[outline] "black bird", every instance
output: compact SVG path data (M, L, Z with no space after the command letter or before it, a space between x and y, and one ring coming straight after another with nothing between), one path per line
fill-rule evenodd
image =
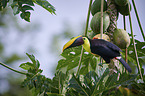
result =
M121 56L120 51L122 51L119 47L112 43L104 40L102 39L90 39L86 37L78 36L72 39L64 45L63 50L64 51L66 49L73 47L82 45L84 49L88 52L93 54L94 55L99 55L104 59L106 63L110 63L110 60L114 58L120 61L126 69L127 70L129 70L127 71L131 73L132 71L132 69L130 67Z

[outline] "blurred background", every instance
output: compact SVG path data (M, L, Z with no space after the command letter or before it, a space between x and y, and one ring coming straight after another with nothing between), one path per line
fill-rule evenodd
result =
M85 23L87 16L89 1L90 0L49 0L50 3L55 7L56 11L56 15L52 15L44 9L41 7L37 5L35 5L34 11L31 11L31 22L29 23L21 19L19 15L14 16L10 7L7 8L1 12L0 13L0 61L14 68L15 69L23 71L19 66L22 63L30 61L26 55L26 53L33 54L40 62L41 66L40 66L43 71L43 74L47 77L52 78L54 75L58 60L60 59L60 56L63 45L72 37L83 34L85 27ZM31 92L26 88L21 88L20 83L21 85L21 81L26 77L24 76L19 74L11 71L7 69L0 65L0 96L31 96ZM144 31L145 22L144 15L145 17L144 8L145 0L135 0L136 5L141 23ZM138 25L134 11L133 7L132 6L131 16L132 14L133 28L134 33L136 36L137 34L136 39L143 41ZM119 14L119 19L117 23L119 28L123 29L123 17ZM127 32L131 33L130 32L129 21L127 16ZM92 15L90 18L91 19Z

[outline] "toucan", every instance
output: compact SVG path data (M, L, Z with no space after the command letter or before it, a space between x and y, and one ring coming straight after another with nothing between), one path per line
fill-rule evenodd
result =
M101 56L105 61L106 63L110 63L111 59L115 58L116 59L120 61L129 73L133 72L132 71L132 69L130 67L121 56L120 52L122 51L119 47L114 44L103 39L91 39L87 37L80 36L76 36L78 37L75 37L68 42L63 46L63 51L69 48L78 46L82 45L85 50L90 53L91 53L96 56L97 55Z

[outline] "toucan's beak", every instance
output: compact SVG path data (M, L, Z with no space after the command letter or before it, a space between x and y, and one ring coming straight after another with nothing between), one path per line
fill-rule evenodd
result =
M84 42L82 36L78 36L72 39L64 45L63 50L64 52L64 50L69 48L78 46L84 44Z

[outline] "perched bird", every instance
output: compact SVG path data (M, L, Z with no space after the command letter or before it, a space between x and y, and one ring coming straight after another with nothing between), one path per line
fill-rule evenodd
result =
M111 59L115 58L116 59L120 61L126 69L127 70L129 70L127 71L131 73L132 71L132 69L130 67L121 56L120 51L122 51L119 47L112 43L104 40L102 39L90 39L87 37L78 36L72 39L64 45L63 50L63 51L69 48L78 46L82 45L84 49L88 52L93 54L94 55L98 55L102 57L105 61L106 63L110 63Z

